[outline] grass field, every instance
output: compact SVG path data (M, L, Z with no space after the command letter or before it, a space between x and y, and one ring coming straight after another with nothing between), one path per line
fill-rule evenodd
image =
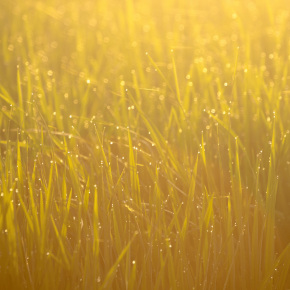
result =
M157 1L109 0L84 1L50 0L43 1L21 0L0 0L0 260L0 289L11 289L169 289L279 289L290 289L290 130L290 13L288 0L255 0L251 1L209 0L198 1L176 0Z

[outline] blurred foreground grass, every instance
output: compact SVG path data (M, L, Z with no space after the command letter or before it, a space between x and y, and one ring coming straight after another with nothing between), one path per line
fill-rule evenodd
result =
M289 101L290 19L289 4L286 0L226 1L185 1L106 0L90 1L0 1L0 19L0 145L1 151L0 174L0 289L285 289L290 287L289 273L290 259L290 208Z

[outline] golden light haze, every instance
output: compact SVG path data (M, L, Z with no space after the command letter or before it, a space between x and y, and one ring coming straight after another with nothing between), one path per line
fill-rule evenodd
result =
M0 0L0 256L0 273L1 289L143 289L208 289L279 289L290 289L289 176L290 172L289 71L290 52L289 47L290 20L289 3L285 0L231 1L227 0L179 1L118 0L78 1L55 0L37 1L24 0L8 1Z

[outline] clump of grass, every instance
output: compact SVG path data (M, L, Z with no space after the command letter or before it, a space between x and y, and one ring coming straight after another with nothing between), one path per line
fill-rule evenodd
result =
M4 3L0 14L1 45L0 60L2 71L0 78L0 149L0 281L3 289L282 289L289 286L290 247L288 179L289 173L289 53L288 33L290 25L286 0L249 2L205 1L198 3L181 0L177 2L127 1L121 7L119 1L48 1Z

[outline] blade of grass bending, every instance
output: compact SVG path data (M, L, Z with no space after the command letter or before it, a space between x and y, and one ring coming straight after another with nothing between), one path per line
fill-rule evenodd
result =
M51 219L55 232L57 238L59 243L60 248L65 264L68 270L69 268L70 270L70 264L66 253L65 250L61 237L59 234L59 233L56 226L52 215L50 215Z
M64 268L67 266L59 259L53 254L50 252L49 253L48 258L52 258Z
M3 114L15 124L18 128L22 128L21 123L12 116L11 115L11 114L7 112L9 111L3 111L2 109L2 114ZM14 108L17 108L15 105Z
M3 89L5 93L3 94L0 93L0 97L9 104L15 106L15 102L14 101L10 96L6 90L4 90L4 89L0 84L0 88L2 91L3 93Z
M178 215L182 207L182 205L181 203L177 211L175 209L173 204L173 210L174 212L173 217L167 229L167 233L168 231L169 233L173 231L172 230L175 224L178 231Z
M282 275L281 273L280 278L278 284L276 285L276 289L284 289L285 287L286 279L288 278L289 280L289 276L290 260L290 253L289 249L290 245L289 243L288 246L287 245L286 250L288 250L288 256L287 254L283 255L285 256L284 262L285 261L282 268ZM281 254L279 258L278 256L278 259L281 259Z
M264 276L264 278L260 285L261 286L257 289L262 290L267 289L267 288L269 285L269 279L274 280L270 278L274 276L273 275L278 266L281 265L282 261L283 261L287 262L283 264L282 263L283 269L289 269L290 259L290 244L287 245L287 246L276 260L271 266ZM283 282L286 280L286 276L290 273L285 272L287 273L284 272L282 277L280 278L281 280L280 285L283 286ZM283 287L281 288L275 288L278 289L283 289Z
M116 270L119 264L127 252L130 247L136 236L136 233L126 246L118 257L116 261L109 271L105 278L103 283L100 288L101 289L107 288L110 289L114 278L116 274Z

